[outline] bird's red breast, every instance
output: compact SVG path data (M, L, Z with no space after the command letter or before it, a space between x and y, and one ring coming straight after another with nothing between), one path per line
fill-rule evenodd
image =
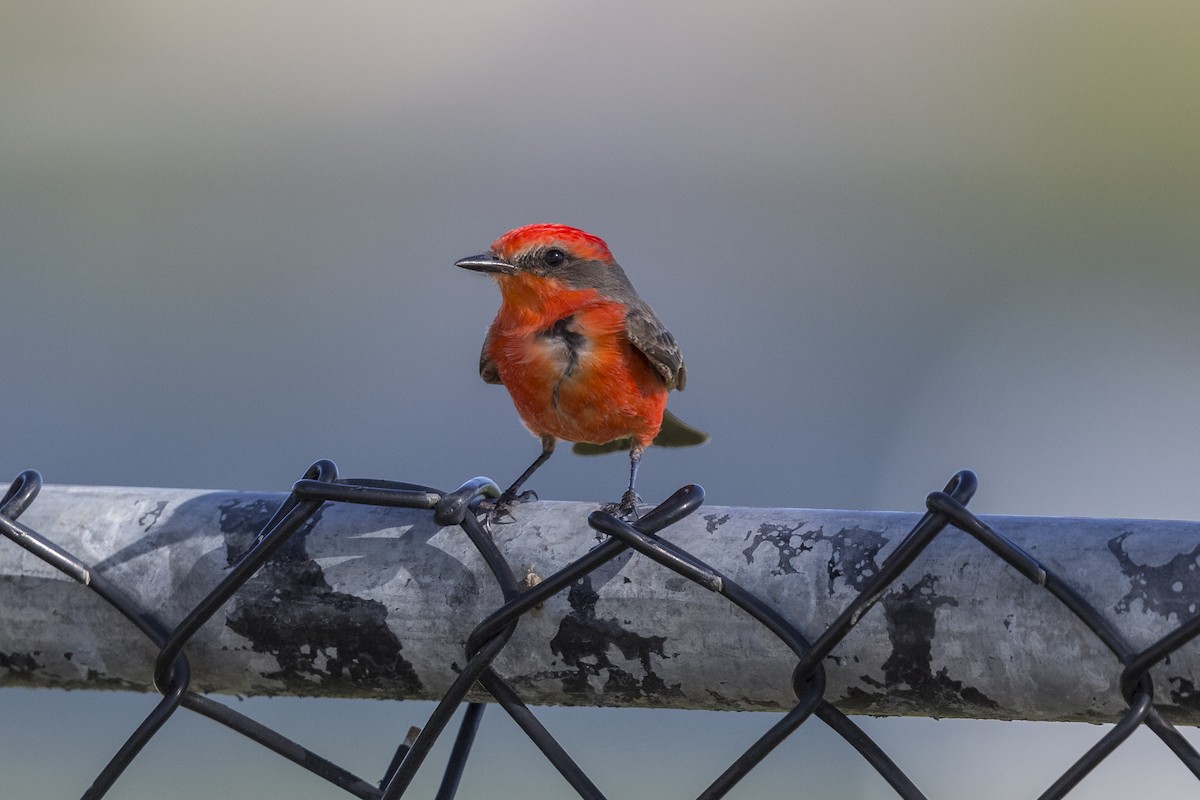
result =
M503 302L490 328L486 349L526 426L536 435L548 434L570 441L600 444L629 435L645 447L659 431L668 393L661 376L625 336L626 305L604 297L595 289L571 289L556 279L523 274L499 277Z

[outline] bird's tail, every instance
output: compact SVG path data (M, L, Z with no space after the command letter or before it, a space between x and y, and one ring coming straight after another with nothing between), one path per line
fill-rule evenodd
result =
M662 425L651 445L669 447L683 447L704 444L711 437L706 433L681 421L668 411L664 410ZM631 444L631 437L624 437L602 444L579 442L575 443L572 449L574 453L582 455L596 455L619 451L629 451Z

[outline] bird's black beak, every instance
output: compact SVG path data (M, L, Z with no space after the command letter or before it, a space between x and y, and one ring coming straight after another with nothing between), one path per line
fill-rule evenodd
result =
M490 253L485 253L479 255L468 257L455 262L455 266L481 272L508 275L514 274L518 271L513 265L496 257Z

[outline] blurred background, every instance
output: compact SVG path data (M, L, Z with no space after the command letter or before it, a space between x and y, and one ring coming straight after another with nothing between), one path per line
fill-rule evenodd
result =
M679 416L713 434L706 448L647 453L637 487L648 503L697 481L713 504L914 510L959 467L980 474L976 512L1200 519L1200 424L1195 413L1200 385L1200 7L1193 2L820 2L668 3L451 0L443 3L89 2L7 3L0 12L0 265L5 388L0 397L0 477L37 467L49 482L285 491L316 457L334 458L343 473L452 487L479 473L506 484L538 453L502 389L478 380L478 349L499 297L491 281L450 266L521 223L560 221L600 234L678 339L688 360L688 390L671 400ZM610 798L693 797L776 717L762 714L546 709L539 713ZM862 724L933 799L1034 797L1103 733L1099 726L868 718ZM0 796L77 797L155 701L151 695L0 690ZM330 798L329 787L213 723L179 713L109 795L115 798ZM429 704L250 698L237 706L371 779L380 775L398 738L430 712ZM812 720L775 753L730 797L892 798L892 793L849 747ZM459 797L567 797L570 790L501 712L490 710ZM1079 798L1137 797L1151 776L1157 797L1197 793L1195 780L1153 736L1141 732L1078 787ZM533 481L542 498L614 500L624 488L625 458L581 459L560 454ZM412 797L430 797L439 775L430 763Z

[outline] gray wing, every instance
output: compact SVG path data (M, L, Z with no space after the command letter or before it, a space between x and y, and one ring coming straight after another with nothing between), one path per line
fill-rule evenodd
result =
M638 296L621 267L614 263L607 264L596 261L585 261L576 265L566 279L571 288L596 288L601 294L627 305L625 332L630 342L650 361L660 375L668 389L683 389L686 381L686 372L682 356L674 338L646 303Z
M631 343L644 354L662 377L668 389L684 389L686 381L686 370L680 350L673 336L658 319L652 309L639 299L635 302L630 302L625 321L625 332Z
M488 355L488 348L491 338L491 327L485 337L480 356L479 365L479 373L481 377L486 383L502 385L502 380L495 362Z

